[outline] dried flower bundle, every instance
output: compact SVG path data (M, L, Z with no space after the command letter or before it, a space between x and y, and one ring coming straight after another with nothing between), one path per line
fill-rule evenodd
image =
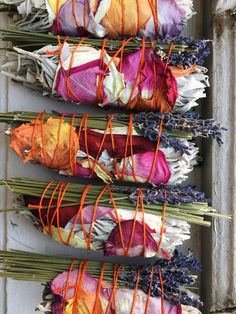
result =
M48 182L19 178L0 181L1 185L18 195L14 209L30 218L39 230L49 235L56 241L77 248L84 248L89 250L102 251L104 255L129 256L143 256L148 257L157 256L169 259L173 255L174 249L190 237L190 223L206 226L210 226L210 222L205 219L209 217L230 218L219 214L208 204L208 200L205 195L191 186L162 186L148 189L144 188L90 185L85 186L80 184L57 182Z
M70 36L81 36L90 34L96 37L106 37L116 38L129 35L129 36L140 35L146 37L154 37L158 35L164 37L169 36L178 36L182 31L184 24L194 15L193 0L159 0L158 2L151 0L145 0L139 1L135 0L123 1L113 0L109 1L89 0L65 0L61 1L57 0L52 0L48 1L44 0L31 1L23 0L10 0L12 1L3 0L0 8L4 11L8 10L13 16L16 21L15 26L22 29L39 32L51 32L55 34L66 34Z
M221 145L223 128L213 120L203 120L193 115L179 115L175 116L169 113L165 114L142 113L134 115L87 115L48 113L13 112L0 114L0 122L13 123L14 127L7 131L11 138L10 145L20 157L27 161L38 163L59 171L62 175L73 175L88 178L98 177L105 182L111 182L115 180L142 183L150 182L154 185L165 184L178 184L184 181L189 173L197 163L198 147L190 140L197 136L215 138Z
M194 257L190 250L186 256L180 253L176 252L170 260L160 259L151 264L141 265L114 265L109 263L105 263L88 261L81 261L64 257L35 254L27 252L15 251L10 252L0 251L0 275L17 280L45 282L46 286L43 296L43 300L37 309L50 314L59 314L66 313L70 314L89 313L117 313L128 314L141 312L143 313L196 314L200 313L198 309L202 304L197 295L190 290L196 281L197 277L194 273L201 271L201 265Z
M76 39L60 38L58 43L58 37L48 35L29 33L20 31L2 30L2 39L11 41L16 46L13 51L7 53L7 57L2 61L1 73L45 95L75 103L97 104L103 107L110 105L136 111L154 111L183 113L198 105L198 99L206 97L205 90L209 85L207 69L202 66L204 58L210 53L204 41L195 41L188 39L166 39L162 42L156 41L148 41L129 38L122 41L101 40L84 38ZM29 50L36 45L40 49L32 51ZM45 46L45 41L51 44Z

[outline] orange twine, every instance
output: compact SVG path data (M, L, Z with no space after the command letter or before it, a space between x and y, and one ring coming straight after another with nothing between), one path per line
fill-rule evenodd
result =
M157 36L159 32L158 9L158 5L157 0L148 0L150 8L151 8L156 34ZM121 11L122 17L121 15L122 21L122 35L125 35L125 20L126 16L125 9L125 0L122 0L121 3ZM139 0L136 0L137 19L137 35L139 35L140 31L140 11Z
M55 162L56 154L58 150L60 144L60 140L61 130L62 124L64 120L63 114L62 113L60 120L58 130L57 138L57 142L56 147L54 151L52 160L51 162L51 166L49 167L53 168L54 162Z
M93 309L92 314L96 314L97 309L98 307L100 295L102 286L102 282L104 273L104 269L105 265L106 264L102 263L100 276L99 279L96 292L96 297Z
M138 268L137 277L136 284L135 286L133 298L131 310L130 314L133 314L134 312L135 305L137 294L139 281L140 279L140 268Z
M153 281L154 268L155 267L151 266L151 271L150 278L149 287L146 303L145 310L144 314L147 314L148 312L148 310L150 302L150 298L152 285Z
M141 27L140 26L140 11L139 0L136 0L137 14L137 35L139 35Z
M73 301L72 310L72 314L76 314L77 310L78 302L86 273L89 261L82 262L81 260L79 263L75 285L71 285L69 284L76 259L72 259L70 267L67 276L66 282L64 288L58 288L57 291L59 292L63 291L63 314L65 313L66 305L67 298L69 289L74 289ZM119 276L121 269L121 265L114 265L113 272L113 285L111 293L108 304L106 309L105 314L109 314L113 302L114 313L117 313L116 300L117 288L117 284ZM101 265L101 271L98 279L95 300L92 312L92 314L96 314L96 313L100 299L105 268L105 264L104 261ZM140 278L140 268L138 268L132 303L130 314L134 314L135 305L136 301ZM149 288L146 301L145 310L144 314L147 314L150 302L151 292L153 282L154 268L155 267L151 266L151 271L150 275ZM161 292L161 313L165 314L164 297L164 284L162 276L161 268L159 268L158 273L160 282Z
M132 87L131 93L128 101L126 107L126 109L130 109L130 105L134 94L136 89L140 83L141 79L142 71L145 58L145 51L146 43L144 37L142 40L142 47L140 61L137 76L134 85ZM138 96L140 96L140 90L138 87Z
M86 24L87 9L86 5L87 1L84 1L84 27L86 30L86 26L87 22Z
M41 134L42 148L41 146L42 150L44 161L45 166L47 166L47 160L45 148L44 137L45 137L44 130L44 123L43 123L45 115L45 112L43 112L39 115L41 115Z
M31 159L34 159L36 154L35 147L35 137L36 127L39 121L39 116L40 118L41 113L39 113L36 118L35 121L33 128L31 140L31 152L28 154L27 159L31 157L33 158Z
M88 261L85 261L83 265L82 272L80 275L78 271L78 275L76 283L76 287L74 297L73 299L72 314L76 314L77 312L77 308L79 297L80 292L82 288L84 276L85 276L88 264ZM79 270L81 270L81 264L79 267Z
M97 95L98 103L102 103L103 101L103 90L102 88L104 76L103 74L101 75L99 75L98 78ZM103 70L104 60L105 52L105 48L107 39L105 38L104 37L103 42L100 57L100 70Z
M82 38L75 47L72 52L68 69L67 71L65 70L64 69L63 61L61 56L62 54L62 49L64 45L69 37L67 35L64 40L62 45L61 41L60 36L58 36L59 58L59 61L61 68L64 72L65 76L66 89L68 96L71 95L79 102L81 102L79 98L75 93L71 87L70 82L70 76L74 61L75 56L78 50L81 46L86 38Z
M158 245L158 252L160 248L163 240L163 236L165 229L165 223L166 209L166 205L167 207L166 200L163 204L162 219L161 217L162 223L160 231L160 237ZM166 197L166 190L165 188L163 195L164 194L165 199Z
M126 34L125 33L125 0L121 0L122 14L122 35Z
M61 314L64 314L65 313L66 301L69 288L69 283L72 271L74 266L75 260L76 259L72 259L72 260L69 271L67 275L66 283L65 285L65 289L63 297L63 313Z
M39 205L33 205L29 204L28 207L28 208L33 209L37 208L38 210L40 221L42 225L44 231L45 227L44 221L42 217L42 211L41 213L43 201L47 192L52 184L53 182L54 181L50 181L45 188L41 196L39 203Z
M103 73L98 75L97 92L96 90L97 98L97 102L102 105L103 101L103 84L104 78L109 71L109 67L118 55L120 55L120 72L122 72L123 56L125 47L132 38L132 37L122 41L121 46L113 55L105 66L104 64L105 50L107 40L105 37L103 40L100 56L100 69ZM69 66L67 71L64 70L63 63L61 55L63 45L67 42L68 36L64 38L63 44L61 41L60 36L58 36L59 54L59 59L60 65L62 69L65 73L65 79L67 94L73 96L76 102L82 103L79 97L75 93L71 87L70 82L70 78L71 70L73 66L75 55L79 48L83 43L86 38L82 38L78 43L73 50L70 60ZM139 85L142 79L142 72L145 60L146 44L145 40L143 37L142 42L141 54L139 63L138 72L128 100L126 106L127 110L131 109L131 105L137 88L137 93L138 93L136 97L140 98L140 90ZM153 91L154 106L158 108L158 102L163 88L165 76L167 69L170 57L173 47L173 43L171 43L169 49L167 60L165 64L164 70L160 87L157 94L157 71L155 62L153 62L153 74L154 78L153 83L154 86ZM152 38L151 43L152 51L154 54L154 42ZM140 106L139 105L139 101L137 101L136 107ZM120 99L118 99L118 106L120 106ZM150 3L153 0L149 0ZM170 111L171 111L170 105L169 107ZM76 80L74 83L77 84ZM137 3L138 6L138 0Z
M57 32L60 33L60 29L59 16L59 0L56 0L56 18Z
M165 305L164 303L165 299L164 284L162 276L161 268L159 268L158 273L159 273L159 277L161 289L161 314L165 314Z
M114 302L114 310L115 314L117 313L116 306L116 296L117 282L119 277L120 269L121 271L121 266L119 265L114 265L113 274L113 287L112 291L107 308L105 314L108 314L110 310L112 303L113 300Z
M76 27L79 29L80 26L77 19L76 12L76 0L72 0L72 14Z
M165 64L164 71L163 73L160 87L158 91L156 103L158 104L158 101L161 93L163 89L165 75L167 70L171 54L172 51L174 46L173 42L171 42L169 46L169 49L167 59ZM162 107L160 111L162 112ZM170 110L171 112L171 109Z

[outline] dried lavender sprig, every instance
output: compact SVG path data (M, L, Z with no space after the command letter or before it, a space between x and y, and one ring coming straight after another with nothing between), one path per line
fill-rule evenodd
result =
M205 60L210 54L210 50L208 46L207 47L209 40L200 39L198 40L194 40L193 38L189 37L177 37L173 39L173 38L168 37L163 39L163 42L168 43L172 42L173 40L177 43L186 45L190 48L194 48L194 51L190 54L189 51L184 51L180 54L173 52L170 57L169 64L172 65L177 65L182 66L185 68L187 68L194 64L201 66L204 64Z
M154 269L153 276L153 282L151 290L151 296L161 296L162 293L159 272L160 268L163 282L165 299L169 301L173 304L180 304L192 306L199 308L203 305L199 299L189 294L184 288L186 286L191 286L195 284L196 279L192 272L201 272L202 267L199 261L193 256L193 251L189 250L187 255L184 255L176 250L171 259L158 259L153 265ZM140 275L139 286L144 292L148 293L151 275L151 265L149 264L139 267ZM123 280L128 282L130 287L134 289L137 279L137 266L129 266L129 271L121 272L120 278Z
M167 203L175 205L180 204L192 204L196 202L210 203L210 199L206 197L205 193L198 191L195 187L191 185L181 186L166 186L162 185L157 188L143 189L143 199L145 204L152 204ZM129 192L131 192L129 196L130 200L133 204L137 204L138 196L138 189L132 187Z
M190 134L194 137L198 137L198 136L207 138L216 139L219 145L223 145L223 131L226 131L227 129L223 127L217 122L213 119L200 119L198 112L191 112L183 114L159 113L152 113L154 112L146 113L142 112L134 115L134 124L138 129L142 135L148 138L153 141L159 137L160 127L161 120L163 120L163 124L166 130L170 132L177 131Z
M186 141L182 139L175 137L171 136L166 132L162 132L161 135L161 143L164 148L173 147L176 151L180 151L181 153L185 153L189 155L191 154L191 146L186 145ZM156 142L159 136L159 130L152 131L150 128L142 129L141 127L142 135L146 138L147 138L152 141L154 141ZM139 129L140 131L140 126Z

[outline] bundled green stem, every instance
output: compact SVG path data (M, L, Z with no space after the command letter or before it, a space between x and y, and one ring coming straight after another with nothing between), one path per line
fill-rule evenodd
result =
M15 29L0 29L0 35L3 41L8 41L12 42L14 46L25 48L34 49L39 48L46 45L58 44L58 36L50 34L45 34L26 31L19 30ZM153 41L147 40L144 45L148 48L153 47L166 53L168 53L170 45L161 41L161 39L157 38ZM127 53L131 53L141 48L142 42L140 38L134 37L125 45L124 50ZM188 45L179 43L174 43L172 50L172 53L191 52L196 52L198 48L194 47L189 47ZM117 51L122 45L125 40L117 40L107 39L105 45L105 49L108 51ZM103 39L91 38L84 38L82 45L91 46L99 48L102 48L104 41ZM66 39L67 42L71 44L77 44L81 41L81 37L69 37L60 36L62 42Z
M15 280L21 280L43 282L50 282L54 278L60 273L69 270L72 260L71 258L60 256L53 256L27 252L17 251L0 251L0 276L5 277L9 277ZM101 266L101 262L89 261L87 269L87 273L97 278L99 277L100 273ZM104 279L109 282L113 282L113 267L114 267L112 263L105 263L104 275ZM74 268L79 267L80 261L76 259L74 263ZM119 283L123 283L121 279L119 279Z
M6 123L14 125L18 125L24 123L30 122L36 119L39 113L31 112L24 112L16 111L14 112L4 113L0 113L0 122ZM102 130L105 130L107 123L107 115L102 114L96 115L88 115L87 123L87 127L90 128ZM129 114L115 114L112 123L112 127L128 127L130 116ZM165 128L165 123L163 123L163 128L165 132L173 136L180 138L192 139L192 134L187 132L181 132L176 128L171 131ZM57 118L62 115L59 113L48 113L46 111L43 117L43 121L46 122L50 118ZM84 114L76 114L74 122L74 126L78 126L83 118ZM70 124L72 120L72 115L64 115L64 120ZM137 127L138 129L138 124ZM134 125L135 128L135 124Z
M152 297L160 297L162 294L161 285L162 287L159 271L162 273L163 286L165 299L174 304L181 304L193 306L197 308L203 305L200 300L190 293L188 289L194 285L197 277L193 273L201 271L201 265L198 260L194 257L193 253L190 249L188 254L184 255L176 251L172 258L168 260L164 259L159 259L151 263L143 265L120 265L104 262L103 280L112 285L114 282L115 271L118 271L117 288L124 288L135 289L137 281L137 271L139 270L140 278L139 276L138 288L148 293L151 283L151 289L150 293ZM73 270L84 269L85 266L86 273L96 278L100 278L102 265L101 262L88 261L86 265L81 261L64 257L54 256L17 251L8 252L4 251L0 251L0 276L9 277L16 280L38 281L48 283L58 276L57 275L69 270L73 260ZM59 284L63 285L63 281Z
M206 226L210 226L211 222L203 220L206 216L219 217L229 219L229 216L222 215L218 213L210 206L206 203L202 203L195 202L187 205L185 204L181 204L175 205L167 204L166 211L166 216L182 220L199 225ZM0 185L4 186L9 190L19 195L36 197L40 199L48 184L48 182L43 181L39 181L21 178L12 178L14 179L0 181ZM63 203L60 207L63 209L69 206L79 206L84 189L84 185L71 183L68 188L64 196ZM111 186L112 194L117 207L128 210L135 211L136 207L130 200L129 194L117 192L117 187ZM98 185L92 185L91 187L86 195L85 205L93 205L101 191L103 190L104 186ZM157 204L145 204L145 212L156 215L162 215L163 209L163 203ZM99 201L99 205L110 207L113 207L110 197L109 192L105 191ZM54 190L58 183L54 181L50 186L45 194L45 199L50 199ZM26 206L21 208L17 208L18 211L23 211L28 209ZM58 197L58 190L55 193L55 198ZM11 212L17 209L9 209ZM42 207L42 209L46 209L48 207ZM2 210L6 212L6 209ZM53 208L52 204L51 208Z

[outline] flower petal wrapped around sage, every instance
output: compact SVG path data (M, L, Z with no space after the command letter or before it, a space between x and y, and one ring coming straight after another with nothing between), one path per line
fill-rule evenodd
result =
M39 32L51 32L55 34L74 36L86 35L88 33L100 38L106 36L116 39L122 35L128 35L133 36L140 35L146 37L155 37L159 35L163 37L170 36L174 37L180 35L187 20L191 18L194 13L193 4L193 0L162 0L156 1L144 0L140 1L134 0L125 1L113 0L65 0L61 1L57 0L52 0L48 1L44 0L27 2L26 0L14 1L9 2L11 3L10 11L13 11L14 19L19 21L14 25L22 29ZM10 3L6 1L6 4Z
M141 313L192 314L200 314L200 309L203 304L200 300L198 295L191 292L190 289L195 286L197 278L196 272L201 272L201 263L193 256L193 252L190 249L186 256L176 251L171 260L159 259L151 264L141 265L118 265L107 263L92 261L85 261L59 256L52 256L20 251L0 251L0 276L6 276L15 280L34 281L46 283L43 293L42 301L36 309L49 314L60 314L65 313L72 314L79 314L106 313L111 314L115 312L121 314Z
M15 201L15 209L30 219L37 229L50 236L56 241L70 247L99 251L108 256L137 256L171 258L176 247L182 245L184 241L190 239L190 223L206 226L210 225L209 221L205 220L205 216L209 216L230 219L217 213L208 203L209 202L204 193L197 191L193 186L163 186L147 189L103 185L87 185L59 182L46 182L20 178L11 178L13 179L0 181L0 184L19 196Z
M139 49L123 54L121 47L111 53L109 44L105 50L103 44L101 50L95 47L83 38L77 45L64 42L54 46L50 45L41 48L33 52L18 48L14 48L14 52L8 52L6 60L2 62L0 69L1 73L25 85L46 95L69 102L77 103L96 104L103 107L110 105L137 111L144 111L173 112L183 113L198 105L197 100L206 96L205 89L209 84L206 68L202 67L202 59L197 57L198 52L188 53L178 60L179 54L174 52L167 56L171 49L173 43L166 42L168 52L162 56L159 47L156 51L143 41L139 43ZM130 50L128 46L131 39L127 39L123 44ZM196 43L195 50L204 49ZM186 40L187 46L192 44ZM23 32L21 38L24 42Z
M178 184L187 179L189 173L197 163L199 150L191 140L193 137L200 136L216 139L221 145L223 128L217 123L211 119L205 121L196 117L191 118L184 115L160 114L113 115L90 116L73 114L12 112L8 114L0 114L0 122L11 122L19 126L5 132L11 137L10 147L26 162L31 161L59 171L63 175L83 176L87 178L97 177L108 183L116 180L140 183L150 183L154 185L165 184Z

